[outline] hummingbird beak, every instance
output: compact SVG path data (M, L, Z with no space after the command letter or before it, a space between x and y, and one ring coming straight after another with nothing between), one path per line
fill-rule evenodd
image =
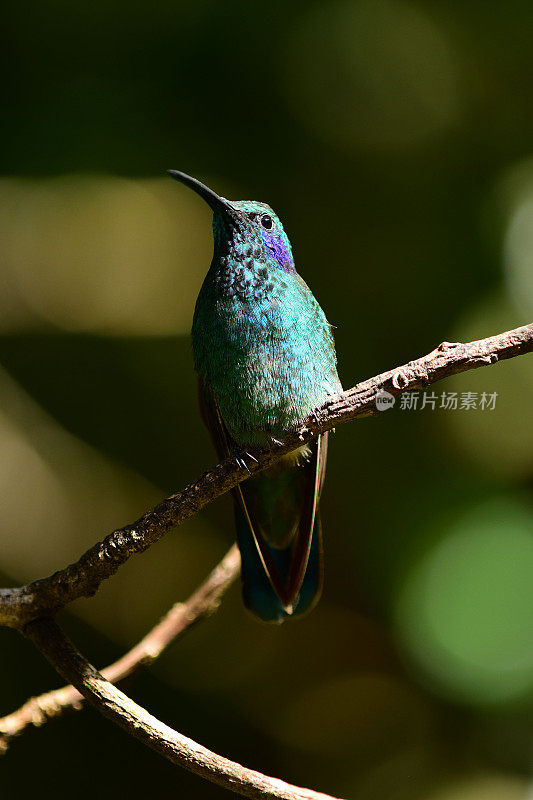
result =
M184 184L190 188L204 199L214 212L220 214L223 218L237 226L241 226L245 218L229 201L215 193L214 191L196 179L178 170L167 170L167 173L176 180Z

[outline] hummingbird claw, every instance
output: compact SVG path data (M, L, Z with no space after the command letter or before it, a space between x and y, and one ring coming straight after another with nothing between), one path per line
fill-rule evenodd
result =
M257 463L259 462L252 454L246 451L239 451L234 454L234 458L237 464L240 468L245 469L251 476L251 472L246 462L246 458L250 459Z
M237 457L236 455L235 460L238 466L243 469L247 469L246 470L250 476L251 475L250 471L246 463L246 461L238 456Z
M321 420L321 415L322 417L320 410L316 408L312 410L311 415L311 416L314 420L316 424L320 424Z

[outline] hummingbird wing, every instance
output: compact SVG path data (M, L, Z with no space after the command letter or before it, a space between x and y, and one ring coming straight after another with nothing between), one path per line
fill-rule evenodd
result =
M269 468L236 487L233 491L238 539L243 565L242 572L244 599L250 609L265 621L281 621L289 616L298 615L310 609L320 597L322 585L322 542L318 503L324 479L327 450L327 433L299 452L290 454ZM211 434L220 459L239 449L227 430L210 387L200 379L199 388L201 415Z

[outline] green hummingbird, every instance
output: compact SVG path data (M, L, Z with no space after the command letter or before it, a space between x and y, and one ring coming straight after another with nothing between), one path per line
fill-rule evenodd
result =
M170 175L199 194L213 210L214 254L197 300L191 329L195 367L198 373L201 414L221 459L233 454L238 457L257 448L272 448L288 432L298 427L328 396L342 391L336 368L336 355L331 327L314 296L295 268L290 242L276 213L266 204L254 201L229 201L195 179L179 171L169 170ZM246 480L233 490L237 535L242 561L243 598L248 609L262 620L277 623L309 611L319 599L322 587L322 539L318 505L325 474L328 434L322 434L314 442L288 454L271 467Z

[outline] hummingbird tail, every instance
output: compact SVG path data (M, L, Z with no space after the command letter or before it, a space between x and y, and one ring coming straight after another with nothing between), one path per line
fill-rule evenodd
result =
M318 512L315 517L306 569L298 594L291 604L285 606L274 588L249 525L240 508L236 506L235 511L237 539L242 559L242 573L243 599L248 609L263 621L271 623L281 623L289 618L301 616L313 608L320 598L322 587L322 538L320 518ZM289 571L292 559L291 545L281 551L263 542L263 547L267 550L271 560L276 564L280 574Z
M301 615L310 610L320 597L322 586L322 539L318 505L324 475L327 450L327 434L320 437L300 454L290 454L268 469L252 477L235 489L237 538L242 558L242 575L244 600L249 610L266 622L279 622Z

